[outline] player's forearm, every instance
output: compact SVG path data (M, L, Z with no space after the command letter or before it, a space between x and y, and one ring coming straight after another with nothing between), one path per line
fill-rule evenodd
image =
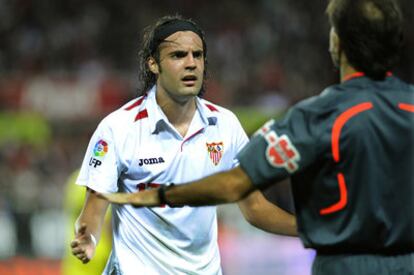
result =
M103 222L99 221L101 220L94 219L80 215L76 221L75 224L75 234L78 232L82 225L86 225L87 229L86 228L86 233L87 235L91 234L96 242L98 242L100 238L102 227Z
M277 207L271 207L264 211L260 211L260 213L253 214L254 217L250 217L250 219L245 219L252 225L260 229L270 233L291 236L297 236L296 220L295 216Z
M252 225L260 229L270 233L277 234L293 236L297 236L296 220L295 216L282 209L270 202L265 198L261 192L257 191L249 195L246 199L245 199L238 204L241 211L246 220Z
M272 212L276 214L272 217L269 219L271 220L268 227L266 226L265 225L263 230L267 231L271 233L286 235L291 236L298 236L296 220L296 217L293 215L276 206L273 207L278 208Z
M193 206L212 205L235 202L242 199L255 189L248 177L240 168L236 168L229 171L216 174L195 182L174 187L166 191L165 195L167 202L171 205L189 205Z
M75 232L78 232L79 228L84 224L87 226L86 232L93 235L97 242L99 241L104 221L105 214L109 205L108 202L96 196L95 192L88 190L86 195L85 204L78 218L75 223Z

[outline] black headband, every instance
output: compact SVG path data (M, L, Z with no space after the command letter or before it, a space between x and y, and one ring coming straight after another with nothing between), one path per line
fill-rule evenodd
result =
M205 48L205 44L203 39L203 35L200 29L197 28L194 24L184 20L176 19L174 20L170 21L160 26L154 31L154 35L152 39L150 44L151 54L154 54L158 47L165 39L166 38L172 34L179 31L191 31L197 34L201 39L203 43L203 47Z

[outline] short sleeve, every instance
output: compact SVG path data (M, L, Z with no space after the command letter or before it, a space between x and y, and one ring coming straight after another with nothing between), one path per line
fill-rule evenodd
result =
M234 152L235 152L232 166L233 168L239 165L239 161L236 156L241 150L245 147L249 140L248 137L238 119L234 116L234 123L232 123L232 127L233 137L234 139L232 143L234 147Z
M243 150L239 153L237 157L243 170L246 172L254 184L261 188L284 179L300 171L310 164L316 157L316 139L309 122L311 118L303 109L292 108L286 115L284 119L280 121L271 120L265 123L255 134L251 140Z
M91 138L84 158L76 184L88 187L99 192L116 192L118 189L117 183L120 171L115 142L112 129L111 128L108 120L103 120L98 127Z

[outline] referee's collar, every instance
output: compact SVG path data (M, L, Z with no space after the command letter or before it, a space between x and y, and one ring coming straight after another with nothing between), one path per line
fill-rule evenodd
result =
M148 118L151 126L151 132L155 134L165 130L172 127L165 114L157 103L156 100L156 86L154 86L147 92L147 98L145 106L148 112ZM205 128L209 126L216 126L218 118L217 117L218 109L214 105L204 102L206 101L196 96L196 104L197 108L196 111L200 117L202 122L202 127Z

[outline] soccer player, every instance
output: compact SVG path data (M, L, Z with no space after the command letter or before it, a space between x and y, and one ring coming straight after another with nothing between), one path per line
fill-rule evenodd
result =
M97 197L97 192L140 192L174 182L192 181L217 172L231 169L237 165L236 155L248 142L247 137L235 115L230 111L198 97L204 92L204 82L207 48L202 30L192 21L177 16L163 18L145 31L141 55L141 77L144 82L143 94L103 119L92 137L76 184L86 186L88 190L83 209L75 225L75 238L71 244L73 254L85 263L91 259L100 236L102 221L108 205L107 201ZM173 208L163 205L157 208L136 208L130 205L114 205L112 209L113 250L103 274L221 274L220 259L217 241L217 220L215 207L194 208L184 207ZM267 231L290 235L296 234L296 226L294 217L266 200L260 192L256 192L240 204L242 212L251 223Z
M312 269L313 274L353 274L414 274L414 175L414 87L395 77L391 70L396 62L402 39L402 14L395 0L330 0L327 11L331 23L330 40L330 51L334 64L338 65L341 83L327 88L319 95L298 103L290 109L283 120L277 122L272 120L264 125L238 156L241 165L229 171L219 173L188 185L171 186L134 194L102 194L111 201L118 203L130 203L136 206L149 206L164 203L171 206L184 205L209 205L238 201L257 188L262 188L291 176L299 233L305 247L315 248L317 254Z

